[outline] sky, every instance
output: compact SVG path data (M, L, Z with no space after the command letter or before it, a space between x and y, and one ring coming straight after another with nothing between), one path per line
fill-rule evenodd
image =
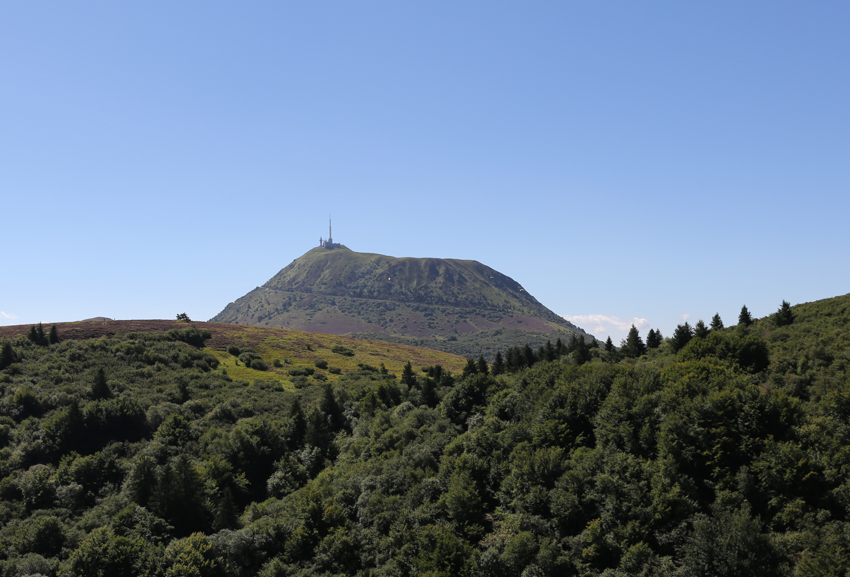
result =
M182 312L204 321L318 244L333 214L334 240L356 251L402 256L475 259L515 279L547 307L595 335L619 342L631 324L670 336L677 324L720 315L729 326L745 304L756 318L774 313L784 299L794 304L850 293L850 39L850 4L843 2L388 2L185 2L6 2L0 11L0 325L74 321L99 316L121 319L173 318Z

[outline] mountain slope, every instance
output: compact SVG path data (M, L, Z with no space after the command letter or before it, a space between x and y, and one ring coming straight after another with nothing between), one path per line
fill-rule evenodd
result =
M461 354L492 356L498 349L524 342L537 346L550 339L569 338L574 334L587 337L585 333L541 304L513 279L476 261L432 258L400 258L352 251L342 247L331 250L320 248L312 249L283 269L265 284L229 305L211 321L281 327L299 330L373 338L413 344Z

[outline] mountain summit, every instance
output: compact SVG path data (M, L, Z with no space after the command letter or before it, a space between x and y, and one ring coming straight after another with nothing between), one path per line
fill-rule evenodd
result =
M212 321L267 326L401 342L460 354L492 356L496 351L527 342L535 347L557 338L568 339L574 334L587 338L586 333L546 308L513 279L474 260L423 258L401 258L353 251L329 240L330 245L325 241L288 265L266 283L226 306Z

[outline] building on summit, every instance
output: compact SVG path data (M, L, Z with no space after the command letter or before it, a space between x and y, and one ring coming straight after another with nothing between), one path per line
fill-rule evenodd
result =
M319 246L328 249L332 249L341 247L341 243L334 243L332 239L332 226L330 216L329 218L329 237L324 241L320 236L320 241Z

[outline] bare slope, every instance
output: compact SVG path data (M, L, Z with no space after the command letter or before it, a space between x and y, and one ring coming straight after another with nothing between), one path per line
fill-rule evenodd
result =
M541 304L518 283L504 274L473 260L425 258L400 258L368 253L358 253L343 247L333 250L313 249L291 263L266 283L226 307L211 321L279 327L306 331L382 339L439 349L459 354L492 356L495 351L526 342L536 346L546 341L586 334Z

